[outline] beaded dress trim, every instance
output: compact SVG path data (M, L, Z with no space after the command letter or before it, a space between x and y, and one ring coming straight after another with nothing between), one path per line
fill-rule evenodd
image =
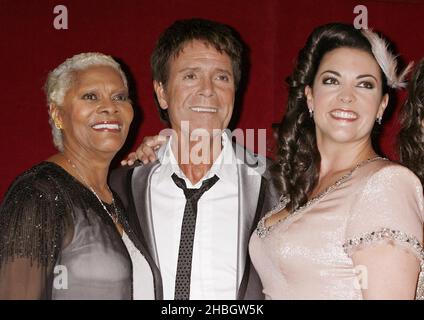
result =
M363 234L359 236L352 239L348 240L343 244L343 248L345 252L348 256L352 255L355 249L361 248L371 244L382 242L390 240L394 241L399 244L412 250L412 251L417 257L420 261L421 270L419 276L416 294L416 300L424 300L424 251L423 247L420 243L416 238L405 233L397 230L392 230L387 228L383 228L378 231Z

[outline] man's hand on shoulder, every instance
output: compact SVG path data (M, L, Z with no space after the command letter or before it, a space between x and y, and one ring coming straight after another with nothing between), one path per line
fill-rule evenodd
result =
M141 144L135 152L131 152L127 157L127 158L121 161L122 166L128 165L129 166L133 165L137 160L141 161L143 164L147 164L153 162L157 160L156 152L163 144L167 142L167 136L155 135L157 136L146 136Z

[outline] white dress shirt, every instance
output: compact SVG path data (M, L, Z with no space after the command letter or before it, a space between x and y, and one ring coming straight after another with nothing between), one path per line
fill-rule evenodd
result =
M136 247L132 241L125 232L123 232L122 239L126 247L131 259L132 263L133 285L133 300L155 300L154 287L154 281L152 272L150 267L146 259Z
M162 275L164 294L164 299L174 299L174 292L181 228L186 200L182 189L176 186L171 177L173 173L184 179L188 188L200 188L202 182L216 174L220 178L213 187L203 194L198 203L198 208L193 251L190 294L190 299L236 299L237 287L237 257L238 227L238 176L235 156L231 142L225 133L222 136L223 148L219 156L207 174L195 185L191 183L180 169L171 149L171 139L168 143L161 159L161 166L152 174L151 194L154 231L159 260L159 267Z

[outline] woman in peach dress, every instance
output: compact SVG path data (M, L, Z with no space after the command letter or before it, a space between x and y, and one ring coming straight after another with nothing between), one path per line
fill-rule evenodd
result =
M419 179L409 170L378 155L372 146L372 128L380 125L388 100L388 89L402 87L405 72L397 76L395 58L387 49L385 42L373 32L356 30L352 25L330 24L315 29L299 54L297 66L288 81L290 89L287 113L280 126L278 158L273 172L282 195L281 203L261 220L251 238L249 248L252 261L262 281L264 294L270 299L423 299L423 269L424 265L423 238L423 191Z

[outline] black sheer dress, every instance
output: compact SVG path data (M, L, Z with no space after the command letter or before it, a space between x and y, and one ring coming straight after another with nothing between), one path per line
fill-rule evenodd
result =
M118 231L113 222L92 192L58 165L50 162L42 162L20 175L13 183L6 194L0 209L0 300L5 298L20 299L132 299L132 266L130 257ZM114 194L120 222L127 227L123 213L123 207L116 194ZM110 212L114 212L110 205L105 204Z

